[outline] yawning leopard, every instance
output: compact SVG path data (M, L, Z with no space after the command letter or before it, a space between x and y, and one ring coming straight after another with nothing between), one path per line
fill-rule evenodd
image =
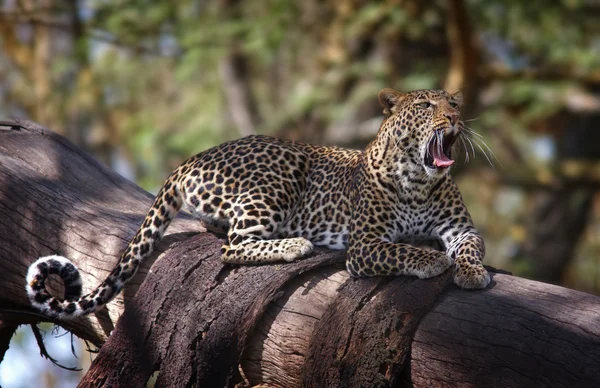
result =
M486 287L491 280L482 263L485 252L484 242L475 228L458 190L449 173L452 163L452 146L465 130L460 117L462 94L435 90L422 90L404 93L385 88L378 94L385 116L375 139L362 151L308 144L263 136L250 136L214 147L188 159L168 177L143 223L108 277L91 293L81 296L81 280L78 270L68 259L58 256L42 257L32 264L28 271L26 288L32 304L49 316L66 319L95 312L114 298L135 274L141 262L149 256L182 206L188 209L209 227L227 231L228 240L222 249L222 262L239 264L260 264L299 259L311 253L314 245L337 249L348 249L346 265L351 276L409 275L425 278L439 275L453 265L455 283L462 288L475 289ZM65 282L65 301L52 297L45 288L46 277L54 272ZM418 248L403 242L415 238L432 238L441 241L446 251Z

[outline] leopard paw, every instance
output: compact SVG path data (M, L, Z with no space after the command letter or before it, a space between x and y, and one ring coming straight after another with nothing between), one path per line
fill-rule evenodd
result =
M299 236L298 238L292 238L283 240L285 244L285 248L284 253L281 257L287 262L292 262L305 256L309 254L313 251L314 247L312 243L308 240Z
M455 269L454 278L455 284L464 289L483 289L487 287L491 281L490 276L482 264L470 265L462 264L464 265L457 265Z
M453 262L449 256L442 252L434 251L431 256L427 257L423 263L417 267L418 269L412 274L422 279L431 278L439 275L445 272L449 268L450 268Z

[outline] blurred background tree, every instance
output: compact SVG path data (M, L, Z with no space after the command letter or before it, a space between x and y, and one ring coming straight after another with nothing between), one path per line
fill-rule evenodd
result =
M257 132L312 142L362 148L375 133L383 117L375 95L386 86L405 91L422 88L462 89L468 103L462 117L477 134L472 135L475 145L467 147L469 163L457 167L453 172L478 227L483 233L488 247L487 262L520 275L598 294L600 290L600 25L600 2L592 0L521 1L515 0L302 0L178 0L105 0L101 1L53 0L0 0L0 117L26 117L63 134L127 177L154 193L171 170L188 156L226 140Z

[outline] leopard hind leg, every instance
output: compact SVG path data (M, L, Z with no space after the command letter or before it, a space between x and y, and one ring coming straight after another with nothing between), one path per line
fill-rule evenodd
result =
M239 264L259 264L283 261L290 262L302 258L313 251L313 244L303 237L270 239L276 235L278 226L282 223L285 213L282 209L272 204L268 207L263 204L266 202L247 199L238 203L234 208L235 215L231 220L228 235L228 243L222 247L222 261L226 263Z

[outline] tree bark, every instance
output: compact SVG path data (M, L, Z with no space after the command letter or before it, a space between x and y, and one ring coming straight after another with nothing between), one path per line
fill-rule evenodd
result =
M199 223L181 215L171 227L160 258L128 287L124 298L93 317L60 324L103 348L79 386L144 386L153 373L160 370L155 386L298 386L321 387L376 386L457 387L555 386L600 387L600 297L494 272L492 285L484 291L462 291L452 284L451 273L423 281L411 277L351 279L343 268L345 252L320 250L305 260L289 264L256 266L227 266L218 260L222 238L209 233L191 234L181 232L200 229ZM0 126L0 248L0 319L3 325L47 320L31 311L23 287L27 265L42 254L57 253L69 255L83 273L84 287L92 288L104 278L135 231L151 201L151 196L90 158L61 137L28 121Z
M0 363L2 362L10 344L10 340L16 331L18 327L18 325L11 323L7 323L0 320Z

